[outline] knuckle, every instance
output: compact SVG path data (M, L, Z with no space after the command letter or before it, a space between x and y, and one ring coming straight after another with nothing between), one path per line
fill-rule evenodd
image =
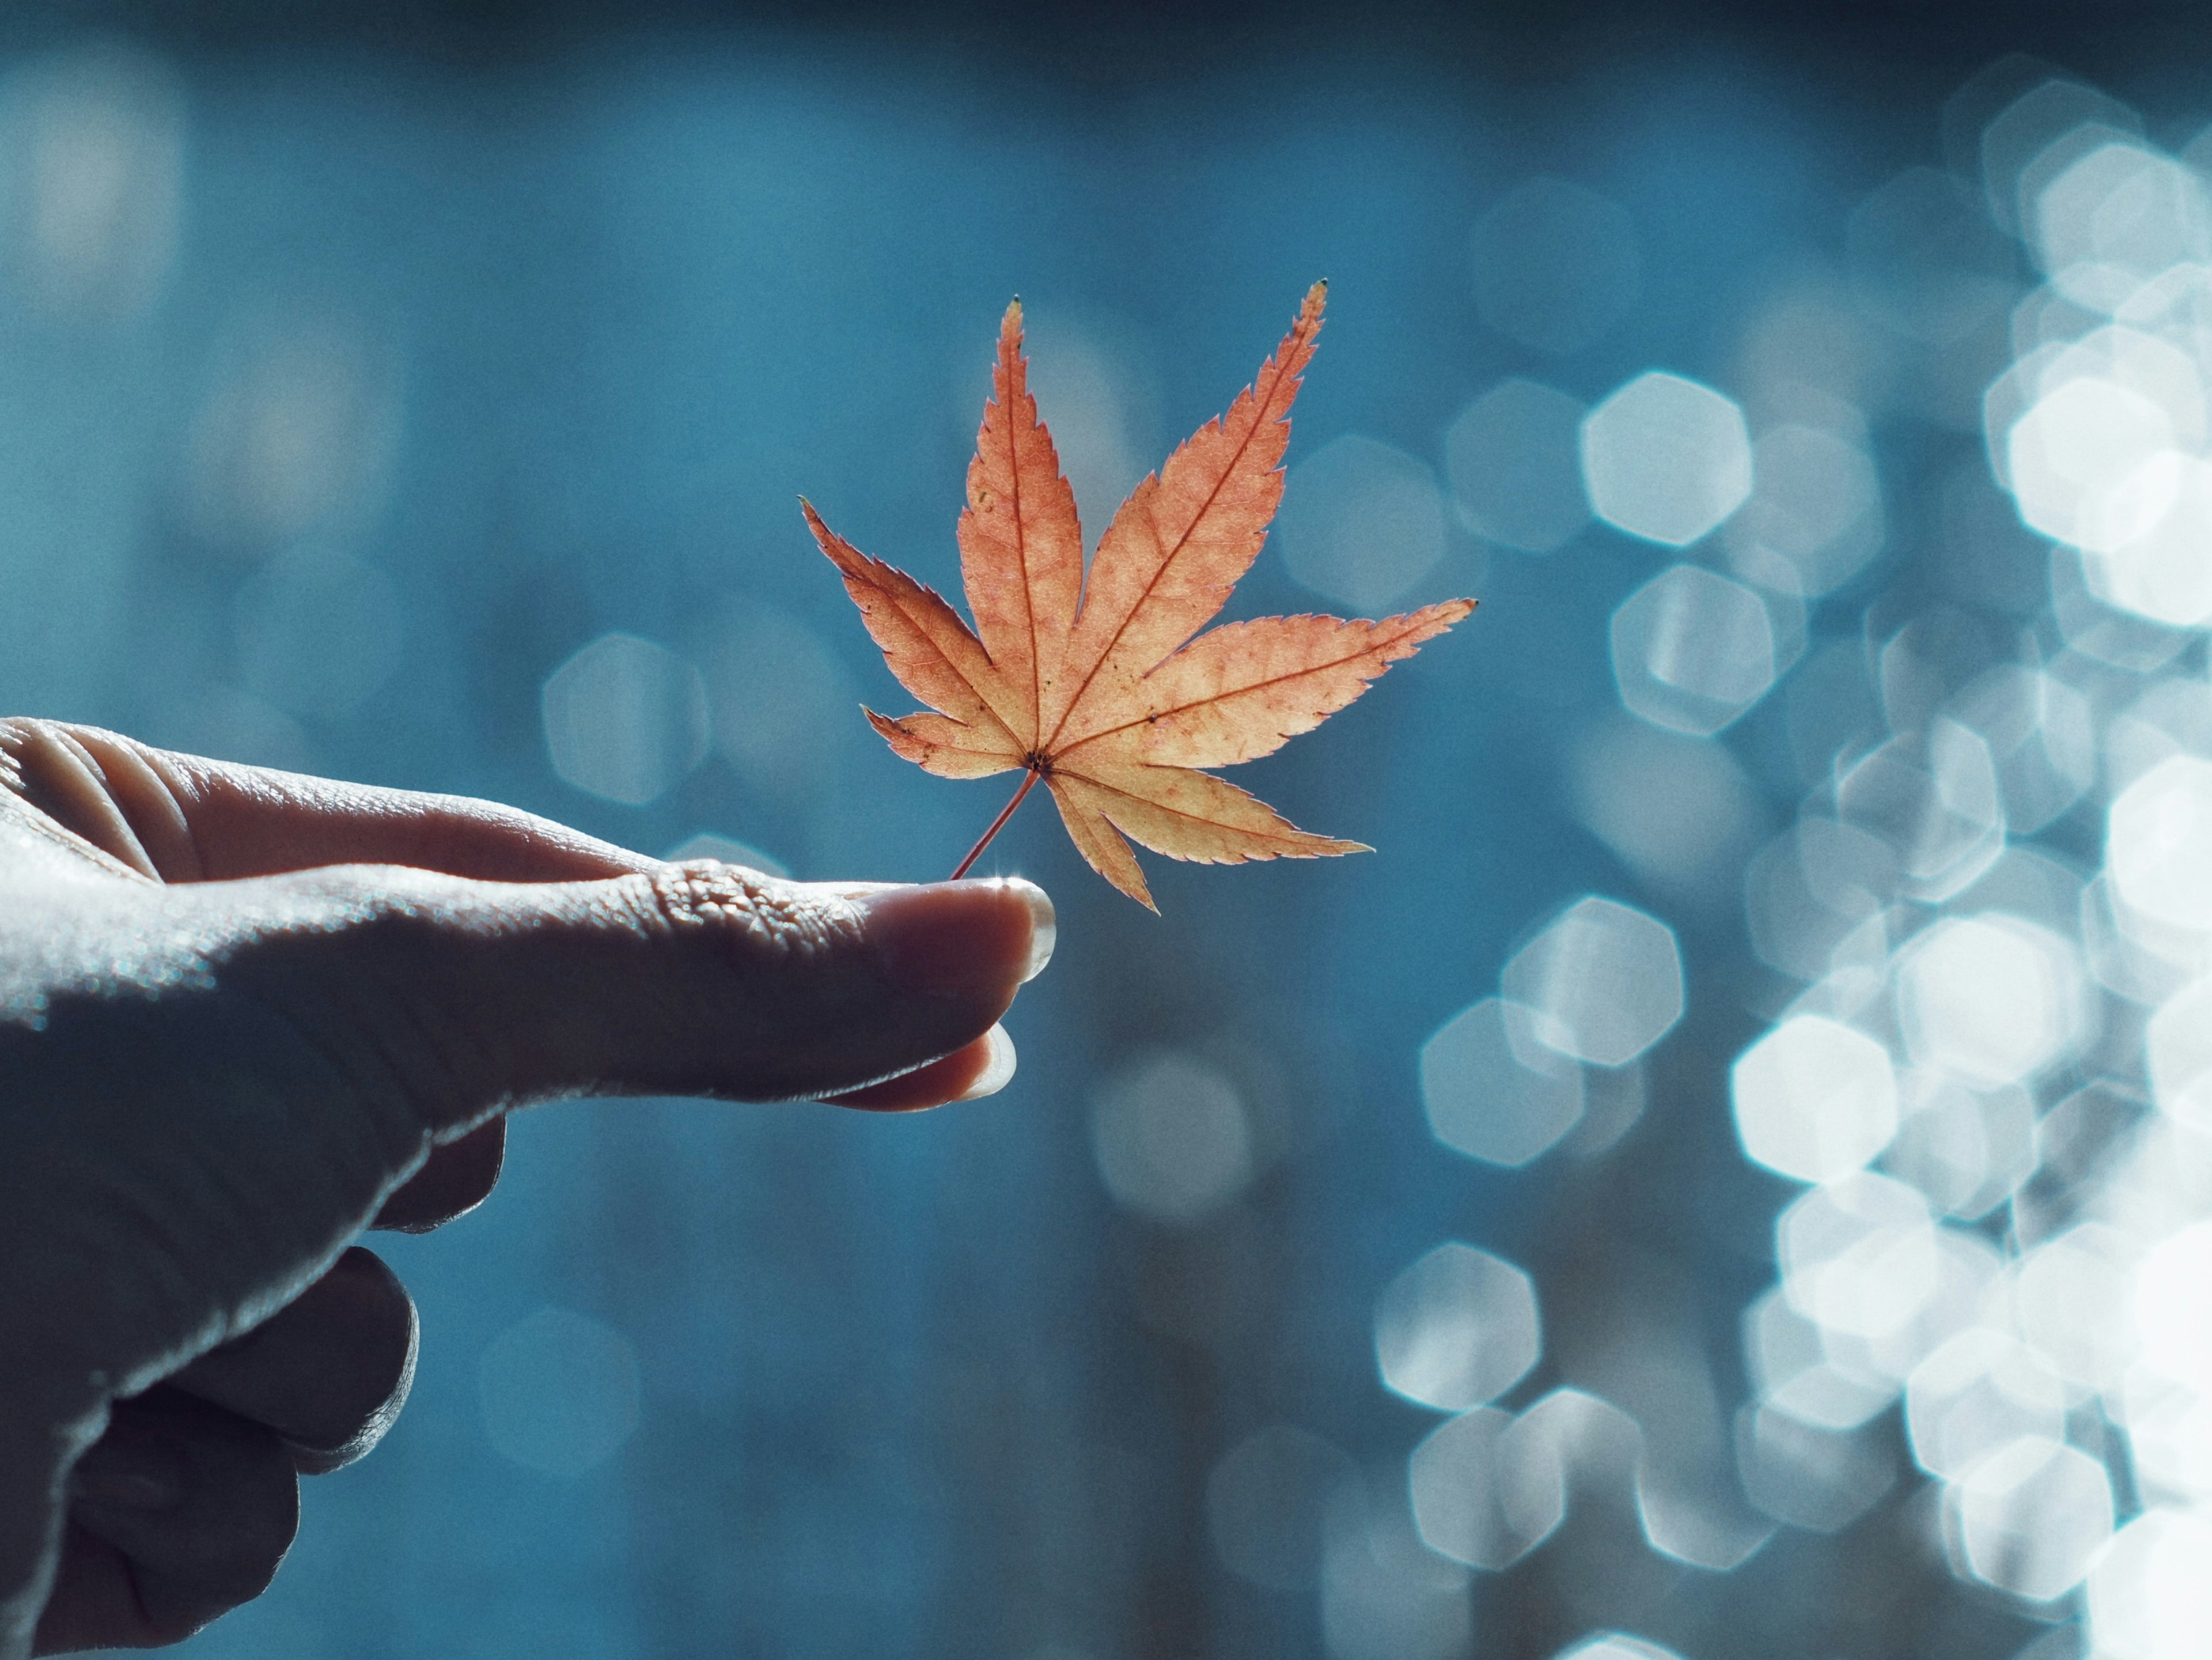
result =
M647 895L647 922L658 933L679 939L700 938L710 940L743 961L794 964L821 958L850 946L859 939L859 918L854 906L822 897L799 886L709 860L675 864L641 880Z

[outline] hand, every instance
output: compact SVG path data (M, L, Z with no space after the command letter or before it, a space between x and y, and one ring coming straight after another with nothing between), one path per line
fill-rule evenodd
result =
M1012 1075L1012 1049L995 1021L1052 948L1052 908L1024 882L908 887L790 884L711 861L664 865L491 804L353 787L166 753L95 729L0 721L0 1657L174 1642L266 1587L297 1523L296 1475L336 1468L372 1448L403 1402L415 1362L416 1313L398 1279L354 1238L365 1227L431 1228L480 1202L499 1175L506 1110L565 1093L680 1093L753 1100L823 1098L878 1110L910 1110L991 1092Z

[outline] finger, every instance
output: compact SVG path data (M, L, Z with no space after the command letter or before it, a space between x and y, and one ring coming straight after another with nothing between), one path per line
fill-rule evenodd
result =
M469 1213L488 1199L501 1172L506 1146L507 1120L502 1116L495 1118L454 1141L434 1148L422 1168L386 1198L370 1226L379 1229L412 1233L424 1233Z
M176 1391L158 1388L138 1398L117 1402L106 1435L80 1459L71 1477L69 1521L60 1567L38 1630L37 1651L52 1653L87 1647L144 1647L175 1643L267 1588L297 1529L297 1480L282 1441L270 1430Z
M271 1429L288 1444L295 1467L302 1474L325 1474L367 1455L395 1421L409 1392L415 1370L419 1330L416 1308L401 1282L372 1251L353 1246L300 1296L250 1333L212 1349L168 1378L167 1386Z
M1052 908L1041 891L1021 880L974 881L861 892L780 882L706 862L605 883L485 885L383 867L315 872L253 883L167 890L171 903L198 895L224 963L219 982L253 1008L272 1008L379 1094L380 1110L416 1108L433 1136L475 1122L497 1104L580 1091L805 1099L857 1090L951 1054L987 1033L1051 949Z
M21 794L64 825L134 868L176 882L233 879L338 863L402 864L490 881L583 880L658 869L659 862L519 811L471 799L355 785L161 751L99 728L31 720L0 720L0 754L12 760Z
M1012 1079L1017 1064L1013 1042L1000 1026L994 1025L983 1037L939 1061L869 1087L825 1098L827 1104L884 1112L916 1111L953 1103L981 1098L998 1092Z

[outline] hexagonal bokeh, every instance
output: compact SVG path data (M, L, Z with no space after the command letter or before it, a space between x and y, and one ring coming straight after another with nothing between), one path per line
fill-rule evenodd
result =
M1878 1340L1895 1332L1910 1321L1938 1293L1942 1269L1937 1233L1923 1196L1905 1184L1863 1171L1808 1192L1786 1209L1777 1221L1778 1251L1789 1303L1829 1335Z
M2087 1578L2087 1606L2098 1652L2121 1660L2184 1660L2204 1632L2212 1629L2212 1576L2204 1572L2205 1562L2212 1561L2212 1520L2162 1506L2145 1511L2121 1529L2092 1566Z
M1834 1533L1856 1519L1887 1493L1898 1479L1895 1462L1878 1438L1817 1427L1770 1407L1753 1405L1741 1409L1736 1421L1737 1467L1747 1497L1755 1506L1777 1519L1814 1532Z
M709 739L707 696L702 678L690 662L663 646L627 633L610 633L586 646L553 672L541 690L541 712L548 750L556 773L573 787L626 805L641 806L656 799L687 775L704 757Z
M2156 528L2172 505L2181 480L2159 471L2183 436L2157 386L2118 371L2104 374L2084 372L2050 387L2011 427L2003 442L2008 477L2025 523L2049 538L2099 553L2112 553Z
M1207 1521L1216 1550L1226 1566L1240 1577L1271 1589L1292 1591L1310 1585L1319 1566L1328 1509L1358 1482L1358 1468L1346 1454L1329 1442L1291 1425L1277 1424L1263 1428L1237 1444L1214 1466L1206 1482Z
M1981 1086L2013 1084L2034 1075L2069 1055L2087 1034L2089 1017L2086 980L2073 946L2045 929L2002 912L1945 919L1915 939L1903 954L1895 973L1896 1012L1907 1049L1916 1061Z
M2115 1506L2106 1468L2098 1459L2056 1438L2023 1437L1991 1453L1952 1489L1966 1564L1976 1578L2031 1602L2049 1602L2079 1585L2112 1535Z
M2124 1233L2100 1224L2090 1223L2070 1229L2031 1250L2021 1261L2014 1284L2014 1316L2022 1336L2056 1372L2080 1388L2102 1389L2118 1383L2140 1347L2132 1308L2134 1248Z
M1917 166L1905 170L1863 198L1850 214L1844 234L1857 301L1899 334L1934 344L1960 340L2008 309L2017 291L2013 272L2017 252L1993 227L1966 185L1954 173Z
M2212 1130L2212 979L2199 979L2186 985L2160 1006L2145 1029L2145 1049L2153 1095L2162 1113L2202 1130Z
M1961 1479L1980 1461L2020 1436L2057 1436L2063 1433L2067 1404L2063 1383L2035 1352L2002 1331L1976 1326L1953 1337L1913 1370L1905 1387L1905 1423L1914 1457L1924 1470L1949 1480Z
M1407 1485L1414 1520L1424 1542L1433 1551L1469 1566L1495 1571L1504 1569L1547 1537L1565 1516L1565 1485L1558 1447L1526 1414L1519 1420L1492 1408L1477 1407L1443 1424L1415 1447L1407 1460Z
M1830 1431L1848 1431L1866 1423L1896 1398L1896 1384L1840 1366L1828 1354L1820 1327L1790 1304L1784 1289L1778 1286L1747 1306L1741 1318L1742 1350L1748 1377L1762 1403L1796 1421Z
M1477 309L1487 325L1534 350L1565 354L1580 351L1602 337L1628 312L1638 296L1641 263L1634 223L1622 207L1583 186L1557 178L1538 177L1519 185L1476 221L1471 241Z
M1726 534L1730 564L1745 578L1769 590L1810 597L1830 593L1863 567L1882 546L1885 532L1881 489L1872 459L1857 444L1823 429L1786 423L1763 433L1753 449L1756 486L1750 499L1729 521Z
M2212 460L2167 453L2154 457L2126 482L2131 534L2114 547L2087 552L2083 566L2090 590L2106 605L2165 625L2190 628L2212 620L2212 566L2200 556L2209 528L2212 528Z
M1468 404L1447 431L1444 447L1446 476L1455 501L1471 527L1492 542L1532 554L1549 553L1568 540L1590 520L1579 465L1578 433L1585 406L1563 392L1527 380L1510 379L1492 386Z
M1494 1400L1524 1376L1541 1354L1540 1330L1534 1287L1526 1273L1486 1251L1454 1242L1437 1246L1395 1276L1377 1300L1374 1322L1376 1356L1382 1380L1394 1392L1420 1404L1455 1413Z
M1996 768L2008 830L2024 836L2042 829L2079 800L2094 781L2098 757L2094 718L2087 697L2056 677L2018 663L1993 666L1948 702L1947 711L1984 740Z
M1906 1076L1898 1131L1882 1156L1882 1170L1920 1191L1936 1210L1959 1220L1977 1220L2003 1202L2035 1169L2038 1154L2034 1101L2028 1091L2014 1084L1973 1090L1939 1071L1915 1070Z
M1692 543L1723 524L1752 494L1753 468L1750 440L1741 411L1734 401L1709 386L1656 369L1635 378L1607 398L1584 420L1580 438L1586 493L1595 514L1628 534L1677 548Z
M2212 1393L2212 1330L2200 1316L2212 1298L2212 1221L2198 1220L2172 1234L2149 1252L2138 1267L2133 1298L2136 1328L2142 1340L2141 1365L2149 1374L2185 1384L2202 1394ZM2196 1450L2200 1467L2204 1456L2201 1442Z
M1825 1183L1863 1168L1887 1145L1897 1128L1899 1098L1894 1072L1887 1049L1865 1033L1820 1016L1798 1015L1776 1028L1743 1054L1731 1070L1731 1095L1738 1133L1751 1159L1799 1181Z
M2153 277L2177 265L2203 263L2212 255L2212 204L2195 170L2139 143L2106 142L2085 151L2048 180L2033 204L2033 233L2042 265L2053 274L2054 285L2077 302L2094 305L2106 295L2123 300Z
M2006 230L2029 236L2034 233L2034 205L2044 184L2075 157L2108 138L2141 133L2141 119L2124 103L2075 79L2051 76L2038 82L1974 124L1979 130L1975 147L1992 217Z
M1610 627L1611 658L1621 701L1632 713L1659 727L1698 737L1709 737L1727 727L1758 702L1774 684L1780 666L1766 604L1748 588L1698 566L1674 565L1635 592L1615 611Z
M1744 874L1745 916L1753 950L1766 964L1802 981L1818 980L1828 972L1838 947L1882 909L1895 891L1896 858L1886 842L1857 827L1809 814L1753 858Z
M1664 923L1632 907L1592 895L1576 902L1510 960L1500 978L1505 999L1529 1012L1525 1035L1565 1056L1607 1067L1626 1065L1661 1040L1680 1018L1685 1005L1681 962L1674 933Z
M1517 1043L1508 1029L1508 1006L1497 998L1481 1000L1447 1022L1422 1045L1420 1078L1425 1114L1437 1139L1469 1157L1511 1168L1525 1164L1552 1146L1580 1121L1585 1094L1581 1070L1573 1062L1534 1043Z
M2135 912L2172 927L2200 932L2212 929L2212 761L2189 755L2174 755L2137 778L2113 801L2107 819L2106 864L2119 897Z
M1856 760L1837 780L1837 806L1841 820L1887 842L1897 860L1899 887L1914 897L1931 902L1951 898L1983 874L2004 850L2006 824L1990 748L1978 735L1954 721L1938 717L1924 733L1902 734Z
M1395 447L1363 435L1346 434L1333 440L1292 469L1277 523L1288 569L1301 585L1365 615L1379 614L1429 571L1447 550L1443 497L1429 465Z

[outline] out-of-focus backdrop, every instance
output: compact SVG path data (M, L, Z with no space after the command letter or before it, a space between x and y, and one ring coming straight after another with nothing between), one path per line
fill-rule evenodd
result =
M1024 296L1039 395L1093 535L1125 489L1248 380L1315 277L1333 279L1330 324L1297 417L1284 514L1237 606L1370 613L1470 592L1484 608L1326 727L1237 775L1310 828L1374 842L1370 857L1223 871L1150 860L1161 919L1112 894L1033 803L985 861L1047 882L1063 919L1060 958L1012 1016L1023 1069L998 1099L911 1119L657 1102L549 1107L517 1122L507 1181L483 1212L434 1237L384 1244L422 1303L423 1362L406 1417L375 1457L309 1488L301 1541L271 1593L190 1645L202 1657L788 1656L1045 1660L1191 1657L2179 1660L2212 1624L2212 40L2139 8L1990 9L1824 22L1641 9L1467 16L725 13L708 6L292 9L26 8L0 45L0 702L238 759L506 800L647 851L708 851L801 876L941 877L1003 796L925 777L884 751L856 706L907 707L800 524L801 491L861 547L951 587L954 523L1000 308Z

